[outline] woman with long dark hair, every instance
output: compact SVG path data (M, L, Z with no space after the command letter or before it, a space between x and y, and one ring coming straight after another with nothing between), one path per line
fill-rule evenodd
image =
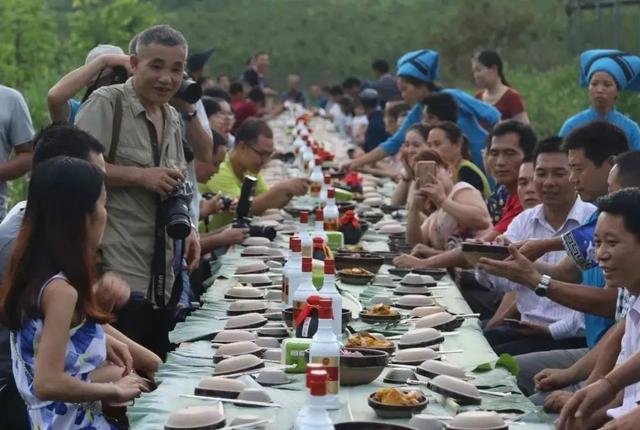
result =
M526 110L524 99L517 91L510 86L505 77L503 61L499 54L495 51L491 50L484 50L477 53L472 60L472 68L474 79L480 90L475 96L478 99L493 106L500 111L503 120L510 119L514 119L527 124L530 122Z
M447 121L435 123L430 129L427 141L427 147L437 152L444 161L451 168L452 178L454 183L462 181L471 185L483 194L483 198L488 198L491 192L488 180L480 168L473 164L470 153L469 144L461 130L455 123Z
M96 257L106 223L104 172L87 161L65 157L57 157L40 163L33 172L23 222L0 293L0 322L11 331L13 371L17 387L27 406L32 428L45 429L115 428L101 414L100 401L119 403L128 401L140 395L139 379L127 376L114 383L93 383L93 372L106 361L106 335L101 324L109 321L111 316L96 305L93 291Z

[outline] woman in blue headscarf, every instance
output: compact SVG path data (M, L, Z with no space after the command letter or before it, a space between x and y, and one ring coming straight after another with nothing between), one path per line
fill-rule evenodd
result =
M439 54L432 50L424 49L406 53L397 61L397 68L398 86L405 102L409 103L412 107L401 126L394 134L372 151L352 161L347 167L355 169L397 153L402 145L406 131L414 124L421 121L423 107L422 100L432 92L441 91L451 94L457 101L459 110L458 125L470 141L473 161L478 167L483 167L481 152L485 145L488 133L480 126L480 122L485 122L492 126L500 120L500 114L497 109L457 89L442 89L433 82L439 78Z
M630 149L640 149L640 130L637 123L615 109L615 105L619 92L623 90L640 90L640 57L624 53L617 50L600 49L585 51L580 58L580 78L582 87L588 87L591 107L573 116L566 121L559 132L560 137L568 135L572 130L591 121L602 120L615 124L623 130L627 137Z

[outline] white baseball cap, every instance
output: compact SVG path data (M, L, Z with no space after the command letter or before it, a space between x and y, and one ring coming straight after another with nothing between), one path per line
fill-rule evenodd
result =
M103 55L112 54L124 54L124 51L120 47L108 44L99 44L90 51L87 56L85 62L87 64L93 61L97 58Z

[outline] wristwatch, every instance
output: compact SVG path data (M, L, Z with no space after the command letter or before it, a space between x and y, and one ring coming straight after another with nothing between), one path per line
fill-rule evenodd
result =
M549 275L543 274L539 282L534 290L535 294L541 297L546 297L548 292L548 288L551 280L551 278Z
M197 111L193 110L195 111L189 112L183 112L181 115L183 120L187 122L189 122L194 118L197 116Z

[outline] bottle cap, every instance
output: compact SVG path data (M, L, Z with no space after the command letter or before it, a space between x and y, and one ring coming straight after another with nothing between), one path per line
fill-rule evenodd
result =
M324 369L324 366L320 363L308 363L306 369L306 373L305 384L308 389L310 385L310 383L311 375L312 371L319 371Z
M327 197L331 199L334 198L335 198L335 188L333 187L329 187L327 190Z
M302 272L306 272L311 273L312 271L312 258L310 257L303 257L302 260Z
M309 215L308 211L301 211L300 214L300 223L305 224L307 224L309 221Z
M327 370L312 370L310 373L309 384L310 394L313 396L322 396L326 395L326 387L328 376Z
M331 175L327 174L325 174L324 177L324 184L328 185L331 184Z
M316 223L318 221L323 221L323 210L321 209L316 209L315 214Z
M293 237L290 237L289 249L294 252L301 252L301 240L300 238L296 236L291 236Z
M313 247L316 248L322 248L324 243L324 242L323 238L319 237L315 237L312 239L313 243Z
M312 295L307 298L307 303L314 306L321 306L321 297L317 295Z
M326 259L324 262L324 274L329 275L334 275L335 273L335 260L330 259Z
M322 159L318 157L316 159L315 157L315 162L316 166L321 166L322 164Z
M318 317L321 319L333 319L332 304L332 299L329 297L323 297L319 299L319 304Z

